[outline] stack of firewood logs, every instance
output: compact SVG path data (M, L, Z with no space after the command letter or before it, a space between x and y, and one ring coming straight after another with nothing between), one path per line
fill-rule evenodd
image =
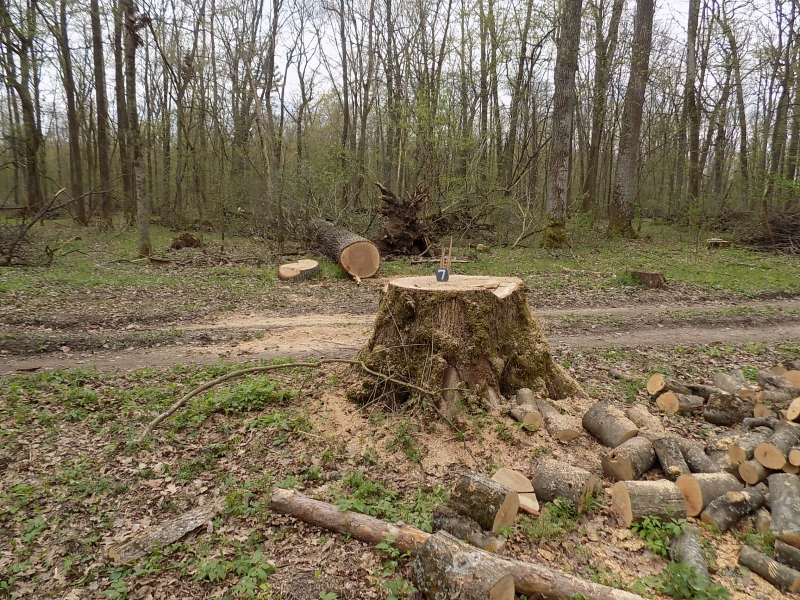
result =
M775 536L775 560L747 546L742 549L739 562L782 590L800 591L800 454L800 408L800 370L781 367L759 371L757 383L748 381L740 371L715 374L712 385L690 384L662 374L653 375L646 384L657 408L665 414L700 413L711 423L735 427L704 442L682 439L667 431L660 417L641 403L623 410L608 402L596 402L583 416L582 427L610 450L600 459L604 476L616 482L611 491L612 508L626 527L653 515L663 520L692 517L724 533L748 515L754 515L759 529L771 529ZM542 424L554 440L563 440L563 430L575 431L571 418L558 412L548 400L534 399L528 390L520 390L509 414L529 429ZM594 477L575 487L564 473L552 478L553 492L547 493L547 486L535 485L541 471L546 474L558 467L563 473L575 469L559 461L542 461L534 473L534 488L540 501L563 496L580 508L586 503L584 495L594 488ZM695 529L691 527L672 543L672 560L688 562L701 574L708 573Z

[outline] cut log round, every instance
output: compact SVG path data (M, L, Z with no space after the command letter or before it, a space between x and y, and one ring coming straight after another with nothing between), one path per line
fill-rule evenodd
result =
M689 474L690 470L682 454L678 440L676 438L666 437L653 442L654 449L665 476L669 480L674 481L683 475Z
M525 386L541 398L585 397L585 392L552 358L551 350L537 321L528 304L523 282L517 278L498 278L451 275L448 282L438 283L434 276L406 277L390 281L380 303L372 336L357 356L369 369L381 373L397 373L401 379L428 390L438 389L447 368L452 367L470 388L482 389L489 387L506 396ZM364 403L380 397L401 403L415 393L410 387L367 375L347 392L350 399Z
M490 479L507 487L513 491L520 493L530 493L535 492L530 481L525 475L518 471L506 468L500 468Z
M800 549L800 479L796 475L781 473L768 476L772 521L772 529L778 539Z
M782 469L783 472L793 474L799 474L800 472L800 466L797 466L793 465L787 461Z
M714 461L698 446L691 445L687 446L681 444L681 448L684 458L692 473L711 473L720 472L722 469L719 464Z
M686 517L686 505L682 494L676 484L666 480L655 481L620 481L613 486L611 494L612 507L625 527L629 527L633 522L639 522L647 516L655 516L665 521L671 518L680 519Z
M788 462L795 466L800 466L800 445L790 450L788 457Z
M324 255L336 262L350 275L357 278L365 278L372 277L378 270L380 266L380 254L376 246L370 241L343 228L323 220L315 219L313 223L315 227L319 244Z
M281 280L303 281L319 275L320 270L318 261L308 259L304 259L296 262L282 265L278 267L278 275Z
M707 249L726 248L730 247L731 243L730 241L719 238L708 238L705 243L705 248Z
M472 545L487 551L501 554L504 548L506 540L501 536L495 536L484 531L476 521L459 514L447 505L440 505L434 508L431 516L433 532L445 531L467 542Z
M755 458L763 465L768 468L776 470L780 470L786 465L789 452L796 444L800 443L800 424L785 422L777 422L772 434L768 439L757 446L754 452Z
M656 396L661 393L671 391L691 396L692 392L689 386L672 376L656 373L648 381L646 385L646 389L651 396Z
M763 505L765 500L763 490L757 487L729 492L711 502L702 513L700 517L703 523L716 526L722 534L739 521Z
M583 416L582 423L583 427L606 446L613 448L617 447L638 434L638 428L620 409L608 402L601 401L594 404Z
M640 429L640 436L644 430L647 432L650 439L654 439L666 431L660 418L656 415L651 414L647 408L641 404L636 404L628 408L626 412L627 417Z
M799 571L800 569L800 549L794 547L779 540L776 540L774 548L775 548L775 559L779 562Z
M701 396L686 395L670 391L659 395L655 402L661 410L667 414L675 414L679 412L694 412L703 408L705 401Z
M516 519L519 506L518 494L505 486L476 473L465 473L460 476L452 492L449 504L457 512L474 520L484 529L493 533L497 533L502 529L513 524Z
M753 409L753 417L759 419L773 419L777 420L777 413L772 409L772 405L770 403L760 402L755 402Z
M778 562L748 546L743 546L739 555L739 563L766 580L774 586L782 591L787 591L796 592L800 591L800 572Z
M496 563L483 560L470 549L447 532L438 532L430 537L422 546L413 564L413 572L417 586L428 600L449 600L457 597L466 600L513 600L515 596L513 575Z
M596 482L596 476L582 469L560 461L551 459L543 459L538 463L532 479L534 490L539 501L550 502L560 498L570 501L581 514L585 509L586 501L594 491Z
M765 480L773 471L765 468L762 464L755 459L751 459L740 464L739 465L739 473L742 479L749 485L754 485Z
M540 509L537 497L536 497L535 493L519 493L520 506L520 510L529 514L538 515L540 514Z
M656 455L651 441L644 437L637 436L625 442L604 456L601 461L604 475L612 480L636 480L653 467L656 460Z
M683 475L677 479L676 484L683 495L688 516L695 516L700 515L706 506L712 501L730 491L739 491L744 487L736 477L728 473L703 473L688 475Z
M800 420L800 397L792 400L786 411L787 421L796 421Z
M553 439L563 442L567 442L576 438L580 435L580 431L573 418L560 412L546 399L540 399L537 405L542 415L547 432Z
M757 382L764 388L771 388L792 390L796 392L796 395L800 395L800 390L790 380L783 376L776 373L769 369L762 369L757 372Z
M751 431L757 428L766 427L772 429L778 421L778 419L774 417L769 416L767 417L753 417L747 418L742 421L742 426L746 431Z
M785 366L781 365L776 365L771 367L770 367L769 371L770 370L778 375L783 375L788 372L788 370Z
M703 577L709 577L709 573L702 547L699 541L697 528L690 526L685 529L684 533L673 538L670 545L670 556L673 561L686 563L694 567L696 574Z
M790 382L796 389L800 389L800 370L791 370L783 373L782 376Z
M509 411L509 415L518 422L521 423L526 430L536 430L541 426L543 418L538 409L538 406L527 404L512 407Z
M739 464L753 458L756 447L772 435L773 431L768 427L757 427L731 445L728 451L728 454L734 464Z
M740 422L745 418L750 417L753 412L753 408L755 403L753 399L744 397L737 394L723 393L712 394L709 398L703 414L704 419L715 424L725 426L730 426Z

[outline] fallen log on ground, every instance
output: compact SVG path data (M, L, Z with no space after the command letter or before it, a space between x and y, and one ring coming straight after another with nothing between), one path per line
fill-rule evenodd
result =
M452 492L449 502L450 507L460 514L470 518L477 522L484 530L496 533L515 522L519 507L518 493L499 483L476 473L464 473L459 478Z
M764 494L767 490L766 486L762 485L737 491L728 492L724 495L712 501L701 514L701 521L706 524L716 526L720 532L724 533L739 521L762 506L765 500Z
M583 427L603 444L614 449L638 434L638 428L619 408L607 402L600 401L596 403L583 415L582 422Z
M512 469L504 468L500 468L494 474L491 479L496 482L507 487L513 491L520 493L533 493L534 489L529 479L520 472Z
M700 515L706 506L712 501L730 491L738 491L744 488L736 477L728 473L701 473L689 475L683 475L677 479L676 484L683 495L685 502L687 515L694 517Z
M784 389L794 391L796 395L800 395L800 390L798 390L794 383L782 375L780 375L769 369L762 369L757 372L757 381L764 389L769 388Z
M572 440L580 435L580 431L572 418L569 416L561 414L547 399L538 399L537 405L542 415L545 424L545 428L550 436L557 441L567 442Z
M380 254L376 246L370 241L358 235L324 220L316 219L313 222L321 249L324 255L340 265L346 272L357 280L373 276L378 270L380 266Z
M774 586L782 591L787 591L796 592L800 591L800 572L778 562L748 546L743 546L739 555L739 563L766 580Z
M651 396L656 396L659 394L670 391L687 395L691 395L692 391L689 386L678 379L668 375L664 375L660 373L655 373L648 381L646 385L646 389Z
M297 518L307 523L338 533L344 534L371 545L376 545L389 537L393 538L395 547L402 552L417 555L425 543L432 535L408 525L394 525L371 516L349 511L341 511L334 505L310 498L296 491L277 488L273 492L269 501L269 508L276 512ZM513 575L516 593L552 599L567 599L581 594L590 600L643 600L641 596L583 580L541 565L506 559L491 553L464 545L475 559L497 563Z
M706 403L703 416L706 421L723 426L730 426L740 422L744 419L752 415L755 402L753 399L737 394L732 394L725 392L719 392L711 395Z
M721 471L723 469L705 453L701 446L696 445L683 440L679 440L679 445L684 458L689 468L692 473L712 473Z
M627 417L639 428L639 436L647 437L651 441L667 435L660 417L656 415L651 414L645 405L635 404L629 408L626 412Z
M794 547L779 540L776 540L774 545L775 553L775 559L779 562L797 570L800 570L800 549Z
M665 480L655 481L620 481L613 486L611 494L612 507L618 515L625 527L630 527L631 523L638 522L648 516L655 516L666 521L671 518L680 519L686 517L686 505L681 491L675 483Z
M506 541L504 537L493 535L484 531L477 522L458 513L447 505L438 505L431 514L433 532L444 531L477 547L490 552L502 553Z
M208 522L225 508L225 498L215 500L207 505L195 508L159 526L155 526L145 529L123 544L111 547L107 554L118 563L126 563L149 554L153 550L160 547L164 547L178 540L188 533Z
M558 460L548 459L543 459L538 464L534 473L532 481L533 487L538 500L545 502L550 502L562 497L571 502L579 513L583 513L587 500L595 490L596 476L583 469Z
M669 415L678 413L693 412L699 411L704 407L705 401L702 397L688 394L683 394L669 391L658 396L656 403L664 413Z
M699 541L696 528L690 526L680 535L673 538L670 545L670 556L673 561L686 563L694 567L696 574L705 577L709 577L708 567L705 559L702 547Z
M768 479L772 521L772 529L776 537L780 540L795 547L800 548L800 479L796 475L782 473L770 475Z
M522 424L524 428L534 430L539 428L542 423L542 415L538 408L537 404L525 403L512 407L509 411L509 415L517 421Z
M760 482L766 480L767 478L773 471L764 467L760 462L755 459L751 459L740 464L738 468L740 476L748 485L755 485Z
M774 428L779 419L770 416L768 417L751 417L743 419L742 424L743 429L750 431L755 430L753 429L764 427L772 429Z
M795 446L800 443L800 424L785 422L777 422L771 436L756 447L754 451L754 457L763 465L767 468L777 470L783 469L787 463L789 453Z
M680 476L689 474L690 470L681 451L679 443L676 438L668 437L664 437L653 442L653 447L666 478L672 481L677 480Z
M620 445L604 456L601 460L603 472L606 477L616 480L636 480L653 467L656 460L656 455L651 441L644 436L637 436Z
M756 447L768 439L773 433L772 429L765 427L756 427L729 447L728 454L732 462L739 464L749 460L753 458Z

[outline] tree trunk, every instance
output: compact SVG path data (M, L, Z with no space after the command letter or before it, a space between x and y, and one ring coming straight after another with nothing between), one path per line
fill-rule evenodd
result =
M133 223L135 211L135 192L130 145L130 132L124 66L123 37L123 24L125 8L125 3L121 0L114 6L114 47L115 69L115 91L117 115L117 127L120 169L125 203L125 216L128 223Z
M620 481L613 486L611 494L612 506L625 527L630 527L632 523L639 522L647 516L655 516L666 521L672 518L678 519L686 517L686 506L683 495L675 483L665 480L656 481Z
M533 476L532 483L537 499L544 502L551 502L559 498L565 499L572 503L579 513L584 512L588 500L594 492L595 488L596 478L594 474L559 460L543 459L537 465Z
M639 434L638 429L634 423L626 417L624 413L611 403L601 401L594 404L584 415L582 421L583 427L607 447L615 448Z
M90 11L92 36L94 85L96 102L97 126L97 156L99 168L100 180L99 191L102 223L106 226L110 226L114 205L113 197L111 193L111 178L108 107L106 92L105 65L103 50L103 40L99 6L99 0L90 0Z
M637 237L632 226L634 200L636 195L636 170L646 86L649 72L649 61L652 43L652 30L655 4L655 0L638 0L634 23L633 44L629 80L625 98L620 129L619 154L614 189L612 195L610 229L613 234L629 238Z
M546 205L546 210L549 221L543 244L547 248L563 248L569 245L565 228L565 220L567 215L568 189L570 170L570 152L573 129L573 116L575 101L575 76L577 68L580 38L580 28L582 0L564 0L560 20L560 31L557 42L557 54L554 72L554 85L551 148Z
M371 277L378 271L380 264L380 255L378 250L372 242L345 229L323 220L314 220L313 224L316 230L318 241L324 255L336 262L350 275L356 278L366 278Z
M683 475L678 478L676 483L684 497L686 505L686 511L688 515L693 517L701 514L704 508L712 501L730 491L739 491L744 487L736 477L728 473L697 473L699 474Z

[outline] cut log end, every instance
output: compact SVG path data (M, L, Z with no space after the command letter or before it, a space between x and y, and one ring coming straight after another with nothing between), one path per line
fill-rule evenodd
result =
M615 448L638 435L638 428L620 409L607 402L600 401L595 404L583 415L582 426L607 447Z
M684 518L686 514L686 508L684 499L680 489L672 482L664 480L656 481L620 481L613 486L611 494L612 507L619 517L625 527L630 527L632 523L637 522L648 516L657 516L662 519L677 518Z
M296 262L282 265L278 267L278 275L281 280L303 281L319 275L320 271L319 264L316 260L304 259Z
M372 277L378 270L380 266L380 255L376 247L371 242L365 241L359 241L351 244L344 249L341 253L339 261L341 266L350 274L355 277L365 278Z
M743 487L736 477L728 473L707 473L703 474L683 475L677 479L676 484L683 495L688 516L696 517L701 514L705 507L712 501L729 491L737 491L742 489Z

